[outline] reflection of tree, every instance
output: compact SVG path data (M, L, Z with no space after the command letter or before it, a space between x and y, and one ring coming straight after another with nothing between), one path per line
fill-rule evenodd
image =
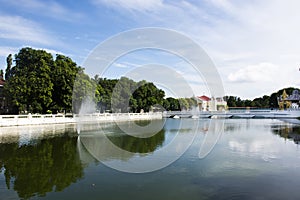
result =
M83 167L80 161L79 155L77 151L77 137L58 137L54 138L41 140L39 143L32 145L26 145L19 147L18 143L2 144L0 146L0 168L4 169L4 176L5 174L7 188L10 189L10 183L12 179L14 184L14 189L18 194L20 198L24 198L26 199L36 195L39 196L45 196L47 192L51 192L52 190L61 191L72 183L77 181L77 179L83 177Z
M130 152L139 153L146 153L155 151L158 147L162 145L165 139L165 132L166 131L162 130L150 137L144 138L140 138L128 135L108 136L109 140L119 147Z
M286 126L273 127L272 132L273 130L273 133L278 135L286 139L291 139L297 144L299 144L300 142L300 127L298 126L292 126L284 125Z

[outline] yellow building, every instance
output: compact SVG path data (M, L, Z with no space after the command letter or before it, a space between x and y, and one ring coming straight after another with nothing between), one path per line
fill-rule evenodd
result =
M279 108L280 110L291 109L299 109L300 101L300 97L299 92L298 90L294 90L292 94L293 95L288 95L285 90L284 90L282 95L278 98L278 102Z

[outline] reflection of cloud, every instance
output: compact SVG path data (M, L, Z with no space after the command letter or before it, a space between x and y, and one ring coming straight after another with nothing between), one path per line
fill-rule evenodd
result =
M265 150L265 149L269 149L272 153L273 152L272 145L272 143L267 141L261 141L259 140L253 141L249 143L241 142L234 140L228 142L229 146L229 147L232 151L241 152L258 153Z
M229 148L233 151L245 152L247 148L245 143L241 143L237 141L229 141Z

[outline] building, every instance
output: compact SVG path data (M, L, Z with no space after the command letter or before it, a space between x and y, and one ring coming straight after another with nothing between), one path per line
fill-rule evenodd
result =
M286 109L299 109L300 101L300 95L298 90L294 90L291 95L287 95L286 91L284 90L282 95L278 98L278 101L279 109L283 110Z
M204 95L202 96L198 96L197 99L197 103L200 111L209 111L210 109L210 103L208 103L212 100L210 98Z
M218 98L212 97L211 98L204 95L197 97L197 102L199 110L200 111L223 111L227 110L227 102L221 97L216 97Z

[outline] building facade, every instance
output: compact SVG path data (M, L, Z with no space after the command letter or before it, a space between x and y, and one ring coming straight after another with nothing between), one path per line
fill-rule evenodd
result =
M211 98L204 95L197 97L197 102L199 110L200 111L223 111L227 110L227 102L221 97L216 97L218 98L212 97Z
M282 95L278 98L278 101L279 109L283 110L287 109L291 109L295 110L300 108L300 95L298 90L294 90L291 95L288 95L285 90L284 90Z

